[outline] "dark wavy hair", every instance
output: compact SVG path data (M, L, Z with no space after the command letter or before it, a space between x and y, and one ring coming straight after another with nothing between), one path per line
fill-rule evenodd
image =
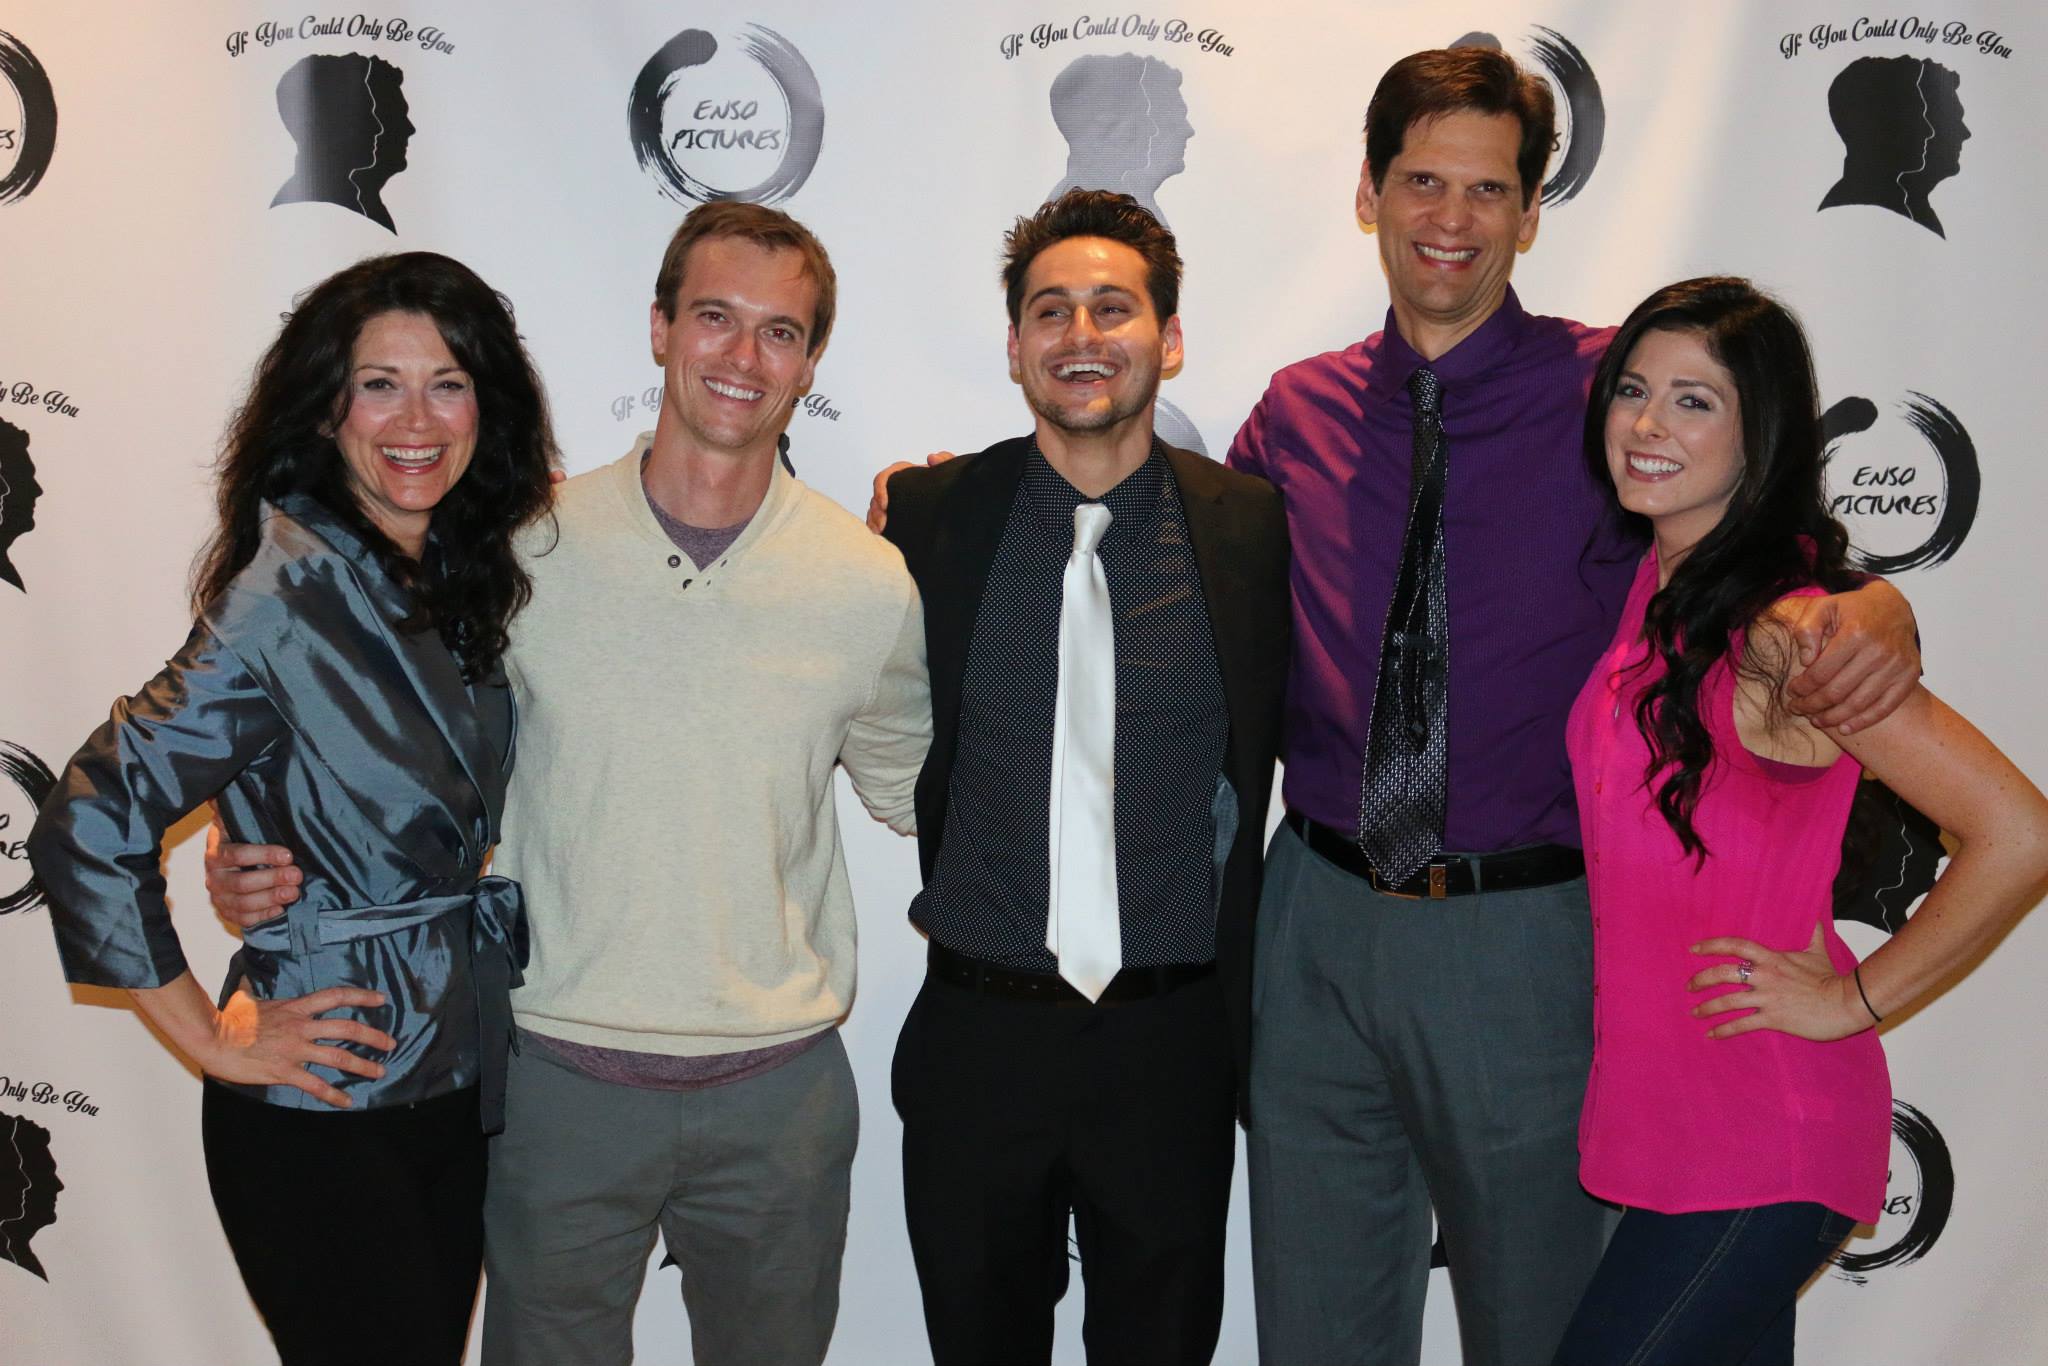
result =
M1711 669L1732 653L1732 633L1749 628L1779 597L1814 584L1834 593L1857 588L1863 580L1847 566L1847 532L1826 510L1819 403L1811 355L1799 323L1785 306L1738 277L1701 277L1666 286L1639 304L1616 333L1593 379L1584 432L1584 452L1599 484L1612 488L1604 438L1607 415L1636 344L1649 332L1697 335L1735 383L1744 466L1721 521L1688 552L1646 609L1644 637L1666 672L1641 692L1634 717L1652 752L1644 782L1685 851L1702 863L1708 851L1691 822L1715 749L1698 707L1701 686ZM1790 658L1755 641L1743 658L1731 661L1739 673L1775 685L1782 683Z
M1029 215L1018 218L1006 233L1000 277L1005 289L1008 313L1013 326L1020 322L1027 272L1038 254L1062 241L1077 237L1098 237L1129 246L1143 258L1146 268L1146 290L1161 324L1177 313L1183 263L1172 232L1130 194L1074 187Z
M255 555L260 540L259 505L294 492L310 496L361 536L393 576L412 591L412 610L404 630L438 629L471 682L492 672L506 647L508 622L531 596L531 581L511 548L515 532L549 512L549 471L559 457L540 380L518 333L510 304L461 262L427 251L366 258L305 292L256 367L248 396L229 423L219 460L218 527L194 567L194 610L203 613ZM474 383L479 419L475 453L464 475L435 508L427 551L416 563L375 527L359 505L333 433L348 413L354 344L369 320L388 312L419 313L432 319L450 352Z

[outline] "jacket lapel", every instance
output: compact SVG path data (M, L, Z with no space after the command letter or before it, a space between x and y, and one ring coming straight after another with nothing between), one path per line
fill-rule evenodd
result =
M475 788L488 814L502 811L507 775L483 732L476 705L454 659L436 631L402 633L380 615L378 623L386 641L399 662L419 704L428 715ZM465 840L475 840L476 832L465 830ZM480 863L482 848L471 848Z
M373 672L402 677L414 702L469 780L481 804L482 826L453 812L470 865L477 864L491 839L503 805L508 767L480 721L478 710L453 656L436 631L400 632L394 624L408 613L406 597L355 533L309 497L280 500L280 509L334 548L362 602L359 609L337 601L316 625L319 630L352 635L368 648L366 663L381 655L390 668ZM319 612L317 599L307 594L293 602L295 612ZM408 852L429 871L437 871L432 855L408 848ZM418 734L420 726L405 727L394 718L393 725ZM393 705L403 705L403 696L392 696ZM364 681L367 687L380 686L375 679Z
M936 504L931 553L932 572L923 585L934 706L935 748L942 744L950 756L957 729L968 649L976 617L1022 473L1028 442L1020 439L1003 442L959 463L958 476Z
M1229 716L1236 719L1254 714L1255 705L1249 664L1258 648L1255 625L1245 610L1248 600L1239 568L1248 553L1239 519L1232 516L1218 474L1219 467L1206 458L1169 446L1164 449L1177 483L1208 614ZM1245 736L1245 726L1233 721L1231 747L1234 755ZM1241 764L1232 766L1238 775L1246 773Z

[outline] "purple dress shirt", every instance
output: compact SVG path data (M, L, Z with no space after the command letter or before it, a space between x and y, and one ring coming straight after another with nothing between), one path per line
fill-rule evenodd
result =
M1580 837L1564 735L1572 702L1612 635L1644 545L1588 470L1582 452L1585 396L1612 331L1525 313L1511 288L1499 310L1431 366L1441 381L1448 460L1445 521L1449 624L1447 851L1488 852L1543 842L1579 846ZM1284 497L1292 542L1293 651L1285 722L1283 794L1288 807L1341 832L1358 828L1365 739L1384 623L1400 559L1411 481L1412 409L1405 381L1424 360L1399 334L1390 311L1384 330L1349 348L1304 360L1279 372L1233 442L1227 464L1272 481Z

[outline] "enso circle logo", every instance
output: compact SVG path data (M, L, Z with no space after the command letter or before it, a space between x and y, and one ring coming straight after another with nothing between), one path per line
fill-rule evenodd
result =
M1950 1151L1938 1129L1923 1113L1904 1101L1893 1101L1890 1173L1884 1206L1871 1240L1877 1245L1869 1252L1850 1252L1846 1246L1831 1258L1840 1277L1861 1285L1872 1271L1911 1264L1927 1254L1941 1235L1952 1212L1955 1194L1955 1178Z
M25 845L38 810L55 786L55 775L36 755L21 747L0 739L0 915L30 910L44 903L45 893L29 866Z
M1871 399L1853 395L1832 405L1822 419L1830 511L1850 526L1858 566L1878 575L1938 566L1956 555L1975 520L1981 493L1981 474L1974 443L1958 417L1942 403L1922 393L1910 392L1898 407L1919 441L1906 443L1884 439L1896 433L1890 428L1850 447L1846 439L1878 428L1879 409Z
M35 55L12 35L0 30L0 205L20 200L34 190L46 173L54 152L57 128L57 112L49 77Z
M629 132L636 159L667 196L683 202L739 200L773 205L797 193L813 170L823 145L824 115L817 77L800 52L784 37L758 25L746 24L726 46L704 29L684 29L661 48L643 66L629 96Z
M1549 76L1559 95L1559 136L1563 151L1542 191L1542 202L1547 205L1564 203L1577 195L1590 179L1602 151L1605 127L1604 101L1596 75L1579 49L1560 32L1541 26L1532 26L1529 41L1530 55ZM1492 33L1476 31L1457 40L1452 47L1480 47L1503 51L1502 42Z

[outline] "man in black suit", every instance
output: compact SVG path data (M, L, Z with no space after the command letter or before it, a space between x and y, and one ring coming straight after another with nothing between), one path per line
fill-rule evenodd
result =
M1065 1227L1071 1209L1089 1294L1083 1333L1091 1362L1208 1362L1220 1331L1225 1221L1248 1037L1251 930L1288 653L1287 541L1281 502L1269 485L1158 441L1152 427L1158 381L1180 364L1179 258L1170 233L1128 195L1076 189L1017 223L1005 239L1010 366L1035 416L1033 433L931 469L905 469L889 481L886 534L902 551L924 599L935 736L915 794L924 885L910 916L930 938L928 976L898 1040L891 1087L904 1123L905 1206L934 1356L939 1364L1049 1360L1055 1303L1066 1284ZM1113 712L1113 741L1088 747L1073 737L1098 736Z

